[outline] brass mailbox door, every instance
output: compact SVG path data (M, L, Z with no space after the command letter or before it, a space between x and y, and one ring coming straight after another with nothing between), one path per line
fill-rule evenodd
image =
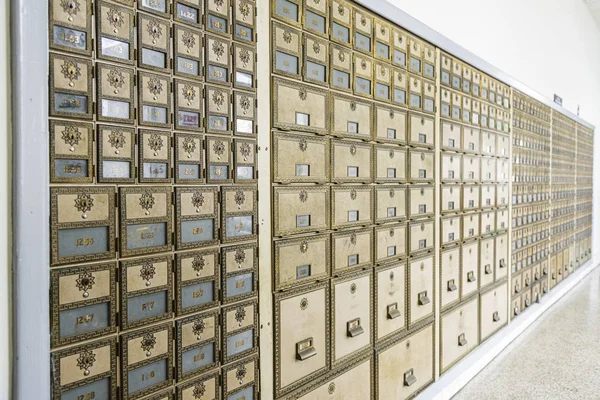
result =
M174 31L173 37L174 49L174 69L173 73L178 76L199 80L203 80L203 68L202 57L204 52L203 47L203 37L202 33L174 23L173 27Z
M218 312L210 311L203 314L199 314L182 319L176 321L175 332L176 330L176 356L177 380L180 381L197 376L211 369L220 365L219 361L220 351L220 321Z
M329 42L314 36L304 33L303 38L303 45L304 49L302 67L302 76L305 81L314 83L323 86L328 86L329 82Z
M227 364L253 354L258 350L258 304L257 300L251 300L249 301L240 303L226 307L221 310L222 344L222 363Z
M171 84L168 77L154 74L138 72L138 123L142 125L158 127L170 128L171 120Z
M50 116L63 117L71 117L91 120L93 115L92 78L92 64L91 60L76 58L63 55L50 54Z
M135 48L134 37L134 11L130 9L110 4L101 0L96 5L96 44L96 54L98 58L129 64L134 64L134 52Z
M461 286L460 271L461 262L460 255L460 246L440 251L441 262L440 281L439 285L441 301L441 308L446 309L456 303L460 300L460 290Z
M92 183L94 174L93 161L93 149L94 133L92 124L61 121L51 121L50 128L50 180L54 183Z
M228 366L223 368L222 372L223 392L223 397L229 399L241 400L246 399L257 399L259 395L259 361L257 357L241 360Z
M394 186L392 187L375 188L375 207L374 216L376 224L392 221L404 221L407 217L407 186Z
M340 232L332 234L332 270L331 272L332 276L336 276L367 267L373 264L373 230L370 228L357 230Z
M138 67L142 67L161 72L169 73L170 66L170 26L166 21L143 14L138 14L137 24L138 28L137 37L137 55ZM149 0L143 0L148 4ZM161 0L156 3L164 2Z
M320 235L307 238L279 240L275 242L274 266L275 276L275 288L278 290L310 283L328 277L330 272L331 256L331 240L329 235Z
M184 130L202 132L204 125L203 87L199 82L187 81L177 79L173 81L174 93L175 115L175 128L179 130Z
M258 224L257 217L257 213L258 207L257 202L258 198L257 189L249 186L237 186L233 187L221 187L221 243L233 243L246 240L255 239L257 235L257 228Z
M172 163L171 158L171 133L166 131L143 130L139 129L139 166L140 170L139 179L140 183L169 183L171 180L171 167Z
M100 125L97 127L98 135L97 146L98 150L97 159L97 166L98 170L97 177L98 182L107 183L135 183L136 173L135 146L136 141L135 129L114 126Z
M210 246L218 244L218 229L219 224L218 209L218 187L203 186L205 187L179 187L175 188L176 237L175 245L177 250L187 249Z
M174 177L176 183L187 184L194 184L203 183L205 178L204 161L204 153L203 151L204 141L201 135L183 133L176 133L174 140L174 150L175 158Z
M176 294L176 314L179 316L212 308L219 305L220 293L220 275L219 252L215 249L208 249L203 250L176 254L175 282Z
M174 21L177 21L188 24L195 27L201 27L202 21L202 16L204 12L204 3L200 0L175 0L172 12Z
M223 248L221 253L222 271L222 303L227 304L246 299L251 297L256 296L258 288L258 250L255 244L244 244L242 245L232 246Z
M465 298L478 290L479 286L479 241L476 240L472 242L462 244L461 249L461 258L462 262L461 271L461 298Z
M324 138L312 136L296 135L291 135L287 133L281 133L273 132L273 147L274 151L273 168L273 181L281 183L298 183L303 182L326 183L329 181L330 171L330 142L328 138Z
M375 319L375 342L381 342L390 337L401 332L406 329L407 325L406 319L407 315L406 292L407 280L405 263L393 263L389 265L377 270L375 274L375 311L374 315Z
M388 107L380 104L374 104L374 115L373 140L384 143L390 143L402 145L406 144L407 130L407 114L404 110L392 107Z
M161 256L121 262L121 292L120 296L121 316L121 327L125 329L143 326L167 319L172 318L173 314L172 287L172 260L170 256Z
M178 386L177 387L177 400L196 400L199 393L205 393L200 396L200 400L204 400L203 397L208 400L213 400L218 399L221 393L221 388L219 384L220 378L220 371L218 370L215 372L211 372L197 378L188 381ZM160 398L156 400L170 400L170 397L164 399ZM169 397L172 393L168 393Z

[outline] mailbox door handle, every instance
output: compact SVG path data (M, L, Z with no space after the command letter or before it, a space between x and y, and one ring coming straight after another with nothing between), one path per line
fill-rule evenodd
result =
M493 320L494 322L498 322L500 319L499 314L497 311L493 313Z
M428 298L427 291L423 291L418 294L418 297L419 305L425 305L430 303L430 299Z
M514 315L516 316L520 314L520 311L518 307L515 307L514 310Z
M303 361L317 355L317 352L313 345L314 342L312 337L311 337L296 343L296 360Z
M401 312L398 308L398 304L397 302L387 306L387 318L391 320L395 319L401 316Z
M457 285L456 287L455 280L453 279L448 281L448 290L449 292L453 292L457 290Z
M347 337L352 337L350 338L356 337L364 333L364 330L360 323L360 318L356 318L347 322Z
M484 268L485 270L485 274L490 274L492 273L492 269L490 264L486 264Z
M463 333L458 336L458 344L461 348L462 347L467 345L467 341L464 333Z
M410 369L404 373L404 386L408 386L409 387L415 383L416 383L417 380L414 374L413 368Z
M476 280L474 272L473 273L472 271L468 273L467 278L468 282L475 282Z

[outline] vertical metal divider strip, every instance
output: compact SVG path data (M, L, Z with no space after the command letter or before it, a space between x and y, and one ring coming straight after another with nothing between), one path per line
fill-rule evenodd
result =
M553 235L552 230L554 221L552 203L553 196L552 195L552 184L553 180L552 176L552 170L553 140L553 126L554 110L550 108L550 128L549 147L550 151L549 162L549 177L550 175L549 184L549 202L548 206L549 210L548 227L549 227L548 244L549 248L552 248L553 239ZM548 269L549 273L548 286L548 293L553 288L551 283L552 279L551 260L555 257L555 253L548 251Z
M270 0L257 0L257 14L256 18L257 28L257 97L258 101L257 120L258 133L257 138L258 154L257 158L258 176L258 213L259 283L259 316L260 390L260 396L262 400L272 400L274 391L273 305L272 274L272 253L271 170L271 119L270 34Z
M49 399L51 394L49 302L50 209L49 205L48 94L48 1L16 0L11 2L11 50L12 88L13 192L13 257L13 321L12 382L12 399L22 400L37 399Z
M510 102L509 141L509 157L510 173L508 189L508 231L507 246L508 250L507 261L508 268L507 275L508 279L507 284L507 325L511 323L512 319L511 308L511 295L512 291L511 287L512 277L512 229L513 231L512 224L513 202L512 197L515 172L514 171L513 149L514 145L513 141L514 133L514 128L513 124L514 116L514 90L511 85L510 90Z
M435 207L434 234L434 288L440 288L439 281L441 278L441 251L440 247L441 213L441 111L441 81L440 77L441 71L441 53L440 49L436 47L436 65L435 69L436 79L436 93L435 97L436 101L435 118L435 144L435 163L435 179L434 202ZM440 365L440 345L441 335L440 326L441 292L434 290L437 295L434 308L435 340L434 363L435 361L435 381L439 380L441 366Z

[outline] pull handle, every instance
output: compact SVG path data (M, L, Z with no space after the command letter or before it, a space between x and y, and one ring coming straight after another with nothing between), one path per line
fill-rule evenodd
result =
M457 285L456 287L455 280L453 279L448 281L448 286L447 288L449 292L453 292L457 290Z
M313 345L313 338L311 337L296 343L296 360L303 361L317 355L317 352Z
M524 304L525 302L525 306L528 307L529 307L531 303L529 298L526 298Z
M497 311L493 313L493 322L498 322L500 319L499 314Z
M427 291L423 291L418 294L418 301L420 306L425 305L430 303L430 300L427 294Z
M530 286L530 279L528 276L525 280L525 286L528 287Z
M501 259L499 264L500 266L500 268L504 268L506 267L506 263L504 259Z
M469 271L471 272L468 272L467 277L467 281L470 282L475 282L476 280L476 279L475 275L473 271Z
M520 285L517 283L515 286L515 293L520 293Z
M414 372L413 368L411 368L404 373L404 386L410 387L412 385L417 381L416 377L414 376Z
M467 341L464 333L463 333L458 336L458 343L459 347L462 347L467 345Z
M361 324L360 318L356 318L347 322L347 337L349 337L353 338L358 336L364 333L364 330Z
M398 318L401 316L401 312L398 308L398 303L396 302L387 306L387 318L391 320Z
M514 311L514 315L517 316L520 314L520 311L518 306L516 306L513 311Z
M490 264L486 264L484 268L485 272L485 274L490 274L492 273L492 269Z

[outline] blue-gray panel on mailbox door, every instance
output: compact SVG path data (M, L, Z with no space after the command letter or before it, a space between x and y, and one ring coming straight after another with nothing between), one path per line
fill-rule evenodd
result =
M253 281L254 275L252 272L249 273L227 277L226 282L226 289L227 297L231 297L246 294L252 292L254 289Z
M106 378L73 389L62 392L60 396L60 400L79 400L83 399L104 400L111 400L111 385L110 378Z
M214 301L214 284L213 280L208 282L205 282L182 287L182 308L185 309L202 305Z
M214 219L211 218L209 219L186 221L181 222L181 243L195 243L199 242L210 241L214 239Z
M227 352L226 356L231 357L243 352L250 350L254 347L254 329L251 329L232 335L227 338Z
M162 359L150 364L128 371L128 393L132 394L139 391L162 383L166 381L168 376L167 369L168 371L168 359Z
M127 322L133 322L166 314L168 310L168 290L157 292L139 296L131 297L127 299Z
M58 178L84 178L88 177L88 161L79 159L55 159L55 176Z
M58 231L58 253L59 257L79 256L103 253L109 251L109 226L101 226L99 227L90 227L66 229L62 229Z
M107 302L61 311L59 315L59 330L61 338L92 332L110 326L110 303Z
M166 221L161 223L140 224L128 225L127 228L127 249L131 250L136 249L149 247L164 246L167 242L167 225Z
M215 343L208 343L204 345L194 349L183 352L182 357L182 372L185 374L202 368L215 362Z
M253 234L253 216L242 216L226 217L226 233L227 238L242 236L251 235Z
M254 400L254 392L255 390L254 385L252 385L234 394L227 397L227 400Z

